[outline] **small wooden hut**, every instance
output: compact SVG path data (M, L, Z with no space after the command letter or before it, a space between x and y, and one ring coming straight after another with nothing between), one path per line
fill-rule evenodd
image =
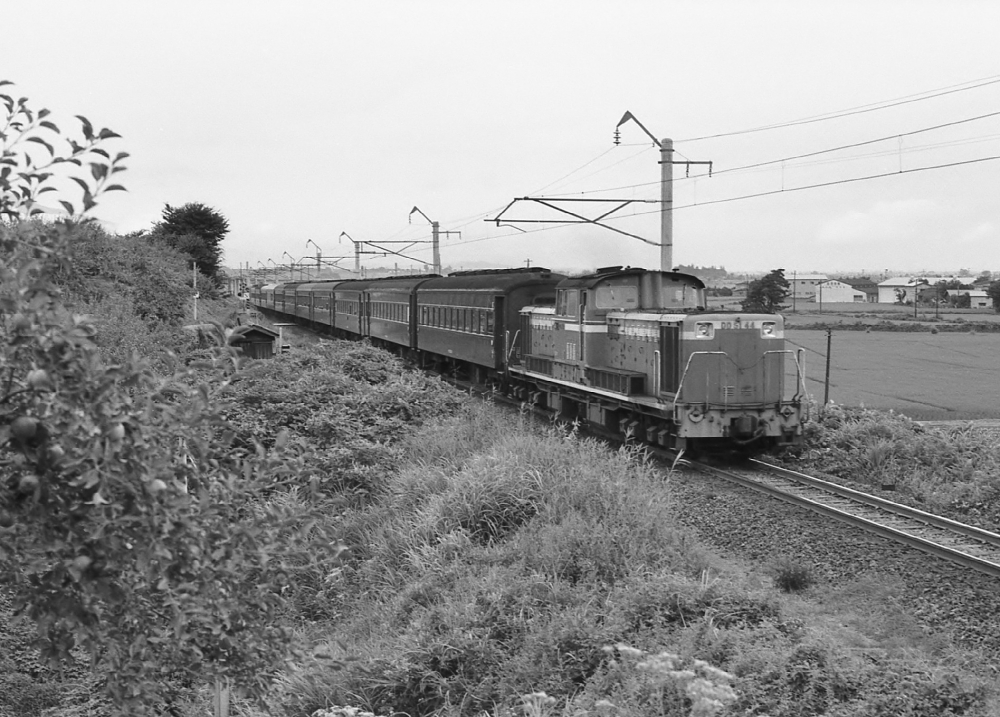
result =
M239 348L246 357L258 359L268 359L273 358L275 341L280 333L259 325L251 324L235 328L228 338L229 345Z

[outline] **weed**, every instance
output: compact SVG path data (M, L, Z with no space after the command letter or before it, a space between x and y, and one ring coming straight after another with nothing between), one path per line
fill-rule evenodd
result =
M786 558L779 561L775 568L775 584L784 592L797 592L805 589L812 585L814 580L810 570L807 566Z

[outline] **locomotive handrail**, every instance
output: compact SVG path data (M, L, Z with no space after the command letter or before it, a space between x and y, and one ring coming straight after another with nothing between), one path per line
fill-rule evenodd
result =
M661 354L659 350L654 350L654 363L653 386L653 395L658 397L660 393L661 383L661 372L662 368L661 363Z
M722 351L701 351L697 352L693 352L689 357L687 361L676 391L674 397L672 408L675 416L677 411L677 402L681 395L684 386L684 382L691 365L696 356L705 355L722 355L732 360L726 352Z
M791 354L796 367L796 392L791 398L792 401L801 401L801 396L805 394L804 370L800 367L798 354L802 353L802 349L795 351L787 348L782 350L770 350L764 352L764 356L771 354ZM764 365L765 387L765 394L767 389L767 381L768 375L766 362Z
M719 355L725 356L736 366L736 362L724 351L703 351L691 353L687 361L673 399L672 410L676 416L677 404L682 394L686 377L693 361L696 356ZM789 353L795 362L797 377L796 383L797 391L792 397L792 401L804 394L804 372L801 368L795 351L788 349L781 350L764 351L764 356L770 353L778 354ZM704 403L707 407L710 403L707 399ZM765 380L767 375L766 363L765 365ZM728 400L722 404L728 407Z
M518 336L520 333L520 329L517 329L512 340L510 338L510 332L506 330L506 335L505 339L507 343L506 349L507 349L505 357L505 367L509 367L510 363L510 357L516 349L517 344L516 344Z

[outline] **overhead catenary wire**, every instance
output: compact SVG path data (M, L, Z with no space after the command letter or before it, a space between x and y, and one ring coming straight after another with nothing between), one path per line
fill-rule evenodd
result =
M936 170L1000 160L1000 154L966 160L868 175L812 184L766 191L690 204L674 206L672 211L745 200L801 191L872 180L913 173ZM451 246L460 246L498 239L566 228L575 224L567 222L543 227L497 235L493 235L455 242ZM634 212L626 215L606 218L608 222L621 221L643 215L658 214L660 209L650 211Z
M750 170L846 150L897 139L999 116L1000 111L997 111L903 132L883 136L876 138L805 153L778 158L730 168L714 168L712 172L713 176ZM633 189L659 185L661 180L653 181L592 190L584 190L572 194L576 195L594 194L625 189ZM849 161L856 158L852 157L833 161ZM905 148L905 152L914 151L920 148ZM697 177L685 177L674 181L681 181ZM962 143L967 140L953 140L954 144ZM896 154L900 150L896 149L885 154ZM557 195L540 195L549 198ZM950 143L940 143L940 146L946 146Z
M872 112L970 90L1000 83L1000 74L934 90L930 90L899 98L832 112L784 122L728 132L676 140L679 143L700 141L772 130L831 120L864 113Z
M684 205L674 206L671 211L738 201L780 194L852 183L926 171L936 170L1000 160L1000 155L993 155L984 157L913 168L903 169L858 177L847 178L812 184L793 187L788 187L743 195L712 200ZM658 209L653 211L637 212L619 217L611 217L604 221L614 221L649 214L660 213Z
M830 120L882 110L988 86L1000 83L1000 74L898 98L779 123L729 132L677 140L679 143L733 136ZM894 176L990 161L1000 158L992 156L856 177L766 191L678 206L674 205L673 210L737 201L783 193L800 191ZM999 111L978 116L817 151L731 168L714 170L713 174L733 173L752 170L873 144L1000 115ZM573 225L568 222L533 229L450 242L450 246L459 246L543 231L550 231ZM536 190L536 195L561 183L598 161L612 151L613 147L606 150L574 169ZM972 140L964 139L922 147L909 148L865 155L874 156L919 151L934 146L944 146L968 143ZM592 194L622 189L631 189L659 185L661 181L655 181L602 189L577 192L572 194ZM475 224L496 211L498 207L487 211L467 216L455 221L464 221L460 228ZM604 172L643 153L639 152L576 179L580 181ZM660 209L607 218L613 221L641 215L657 213ZM849 157L824 162L856 161L860 157ZM633 143L645 147L644 151L650 150L646 143ZM415 253L428 250L416 248ZM697 176L682 179L696 180ZM812 164L800 162L797 166ZM557 195L540 195L550 197Z

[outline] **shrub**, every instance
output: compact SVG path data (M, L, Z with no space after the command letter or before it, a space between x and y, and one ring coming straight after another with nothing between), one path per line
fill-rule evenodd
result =
M35 622L44 656L52 662L69 661L72 648L89 654L118 710L132 715L160 708L178 688L218 678L260 696L289 655L291 628L280 620L282 592L295 577L286 564L294 558L333 562L339 549L332 523L319 521L323 512L315 501L306 508L261 500L300 478L303 446L279 433L269 451L258 444L237 446L218 409L228 387L224 371L176 365L164 376L139 357L107 365L94 341L97 330L92 321L69 311L56 279L66 276L89 226L76 220L46 223L30 221L53 164L89 162L87 178L72 177L83 190L83 210L92 208L101 192L121 188L106 181L121 168L122 152L113 159L96 145L115 134L83 122L84 144L71 143L70 156L59 157L47 133L59 134L56 125L2 94L16 131L0 159L0 214L12 219L0 227L0 363L5 369L0 402L0 579L12 590L15 608ZM23 148L34 138L54 159L41 167ZM219 346L214 358L238 366L231 350ZM60 202L72 214L75 205Z
M793 460L806 469L820 471L846 482L860 483L871 488L893 485L900 499L923 505L927 509L993 530L1000 528L1000 487L991 478L1000 466L1000 446L988 432L966 425L949 428L928 428L898 413L832 405L824 408L819 421L809 423L804 432L806 444Z

